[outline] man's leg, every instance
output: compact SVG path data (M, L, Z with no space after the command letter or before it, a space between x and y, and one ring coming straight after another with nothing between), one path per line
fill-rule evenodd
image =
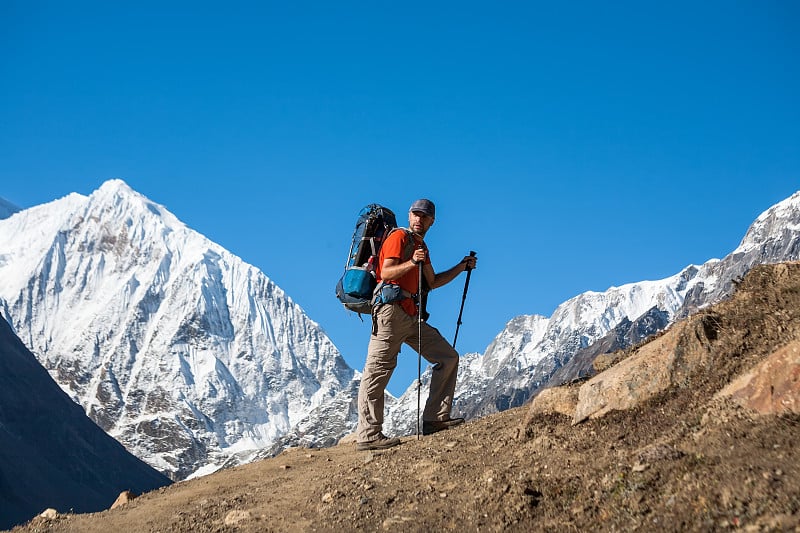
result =
M397 357L403 340L402 331L398 331L398 318L406 313L397 305L386 304L380 307L377 312L377 334L371 336L369 344L367 358L361 380L358 398L358 406L359 418L357 432L357 442L373 442L380 437L384 416L384 393L393 371L397 363Z
M433 365L429 396L422 417L423 421L449 420L455 389L459 359L459 355L449 342L443 338L437 329L424 322L421 326L422 338L422 356ZM414 349L418 349L415 344Z

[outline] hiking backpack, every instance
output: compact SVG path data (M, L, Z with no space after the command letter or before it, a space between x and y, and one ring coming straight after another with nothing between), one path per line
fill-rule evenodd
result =
M336 296L344 307L355 312L369 314L371 310L371 301L374 290L377 284L375 272L381 246L391 230L397 227L395 215L391 210L377 204L369 204L360 211L352 238L350 248L343 275L339 280L336 287Z

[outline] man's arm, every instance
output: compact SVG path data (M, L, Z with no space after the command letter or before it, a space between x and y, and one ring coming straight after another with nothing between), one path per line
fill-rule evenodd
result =
M384 259L381 269L381 278L390 281L396 280L402 277L410 271L419 268L419 264L423 264L423 274L429 287L433 288L435 281L435 274L429 262L426 262L427 253L425 249L421 248L415 249L411 258L407 261L402 262L399 258L393 257Z
M435 273L430 263L423 263L423 274L431 290L445 285L454 279L462 272L476 267L476 257L472 256L466 256L458 264L443 272L439 273ZM421 249L417 249L410 260L403 262L398 258L386 258L383 263L381 270L381 275L382 279L390 281L398 279L410 271L417 268L419 263L424 261L426 256L425 251Z
M389 281L398 280L410 271L417 268L417 266L413 261L413 256L410 260L403 262L398 258L386 258L383 263L381 269L381 279Z
M477 259L473 256L466 256L458 264L443 272L434 274L431 264L426 264L424 270L426 277L429 281L431 274L433 277L433 283L428 282L432 290L447 284L457 277L462 272L475 268ZM426 272L425 271L430 271L430 275Z

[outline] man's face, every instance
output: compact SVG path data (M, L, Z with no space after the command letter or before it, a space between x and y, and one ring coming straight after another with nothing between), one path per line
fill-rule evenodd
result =
M411 231L420 235L424 236L433 224L434 222L434 218L420 211L411 211L409 214L409 227Z

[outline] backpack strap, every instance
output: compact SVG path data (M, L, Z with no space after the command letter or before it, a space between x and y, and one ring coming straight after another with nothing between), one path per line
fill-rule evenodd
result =
M404 231L406 234L406 242L403 248L401 261L408 261L413 256L416 245L413 232L407 228L397 227L390 230L386 237L397 231ZM431 290L427 283L427 279L423 276L422 294L413 294L409 296L416 300L419 307L420 314L425 321L429 316L427 310L427 300L428 294ZM373 307L373 332L375 332L377 327L375 320L375 310L377 306Z
M414 250L416 245L413 236L413 232L406 228L397 227L390 230L386 237L387 238L393 233L397 231L404 231L406 234L406 243L403 249L402 254L401 261L404 262L408 260L413 256Z

